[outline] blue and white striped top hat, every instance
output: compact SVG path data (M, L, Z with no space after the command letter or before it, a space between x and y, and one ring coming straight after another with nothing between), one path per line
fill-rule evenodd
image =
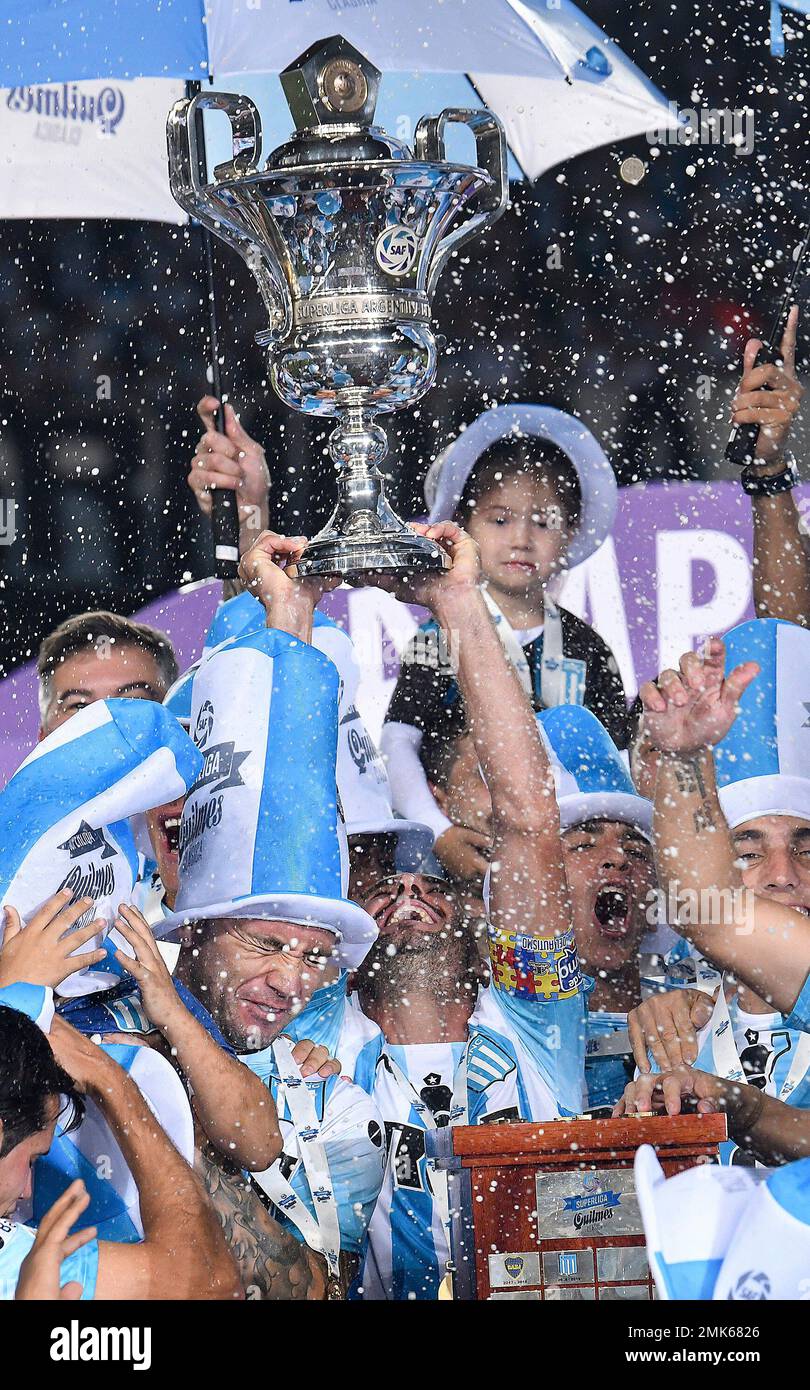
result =
M782 620L756 619L739 625L725 636L727 672L744 661L757 661L761 671L741 697L740 711L726 737L715 748L715 760L719 797L725 818L732 829L749 820L768 815L790 815L810 820L810 631Z
M386 834L396 837L396 866L401 871L414 871L420 868L433 846L433 834L427 826L395 816L387 771L383 760L368 732L357 706L360 671L351 637L337 624L317 609L314 614L312 644L333 662L340 675L337 768L337 782L347 836ZM254 596L245 592L221 605L214 617L205 640L203 656L229 638L261 629L266 625L265 609ZM187 704L190 719L192 669L168 693L165 700L181 718L178 706Z
M203 760L174 717L158 703L134 699L112 699L91 704L60 726L39 743L0 793L0 906L14 905L24 922L51 896L65 886L73 889L74 901L90 895L95 901L86 921L98 916L111 925L121 902L129 901L140 865L127 819L184 795L195 782ZM79 994L109 987L116 979L101 968L78 971L59 987L62 995ZM103 942L95 937L82 951L96 950ZM132 954L122 938L115 945Z
M648 1256L660 1299L673 1301L692 1300L733 1301L796 1300L806 1296L810 1278L810 1159L803 1159L773 1170L702 1164L667 1179L650 1145L639 1148L634 1165L636 1189L647 1243Z
M539 438L554 444L566 454L577 472L582 498L580 521L568 547L567 561L569 568L578 565L598 549L610 533L615 519L618 497L616 478L605 453L591 431L578 419L553 407L530 404L499 405L478 417L443 451L430 468L425 479L424 494L431 522L452 519L468 479L479 459L490 446L511 436L516 439Z
M349 871L335 779L339 678L335 665L316 648L285 633L262 626L218 645L203 659L193 684L192 735L204 758L203 772L185 803L180 836L180 885L174 912L157 927L165 933L193 921L210 918L249 918L284 921L328 930L338 938L337 961L348 970L360 965L378 932L372 918L344 895Z
M601 818L627 823L634 826L648 836L652 833L653 803L639 795L631 779L625 759L598 718L586 707L574 705L561 705L537 714L537 719L551 757L562 828L567 829L586 820Z

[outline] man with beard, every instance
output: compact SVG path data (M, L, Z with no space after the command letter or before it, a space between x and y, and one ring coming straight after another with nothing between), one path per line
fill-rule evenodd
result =
M445 1125L554 1118L579 1110L583 1080L584 1010L552 774L528 698L506 657L479 588L476 544L452 523L416 528L442 545L453 563L448 571L393 581L397 595L428 607L459 655L458 676L478 760L491 797L492 849L488 910L492 987L480 990L481 966L475 940L465 924L457 893L444 881L422 873L394 871L393 845L382 837L368 843L360 881L364 905L376 921L380 935L355 979L359 1005L381 1031L371 1085L385 1122L389 1153L385 1182L372 1219L361 1287L364 1298L427 1299L436 1297L448 1257L447 1185L425 1154L425 1131ZM368 1067L374 1042L364 1049L359 1062Z
M681 1107L677 1076L692 1063L726 1083L802 1109L810 1106L810 1020L797 995L807 970L799 924L810 909L810 879L804 861L810 840L810 782L804 733L807 711L802 680L810 654L810 632L770 618L746 623L729 633L725 644L715 639L702 657L690 652L681 659L680 672L668 671L642 690L646 736L664 754L656 783L656 848L670 897L681 905L671 924L721 970L733 970L739 979L733 988L716 972L714 997L692 989L649 999L631 1019L632 1040L643 1075L626 1102L632 1108L660 1085L650 1071L647 1049L667 1076L664 1095L674 1114ZM751 1145L725 1147L725 1162L750 1162ZM734 667L724 680L725 659Z

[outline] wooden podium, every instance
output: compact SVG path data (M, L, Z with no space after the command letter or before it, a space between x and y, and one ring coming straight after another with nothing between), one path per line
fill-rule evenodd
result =
M653 1145L667 1176L716 1157L719 1143L727 1137L727 1117L720 1114L567 1120L441 1128L427 1133L427 1152L447 1174L451 1217L451 1249L453 1298L463 1300L535 1299L561 1300L650 1299L655 1297L633 1178L634 1153L644 1142Z

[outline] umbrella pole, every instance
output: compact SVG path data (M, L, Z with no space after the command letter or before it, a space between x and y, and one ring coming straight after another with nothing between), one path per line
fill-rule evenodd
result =
M216 576L224 580L232 580L238 576L239 547L239 519L236 493L215 488L211 494L212 507L211 520ZM213 238L209 228L198 223L202 244L209 314L209 335L211 388L220 405L215 415L215 425L218 432L225 433L222 387L219 359L219 336L214 274ZM198 149L200 153L201 177L207 178L203 115L200 110L196 114ZM186 82L186 93L189 98L200 92L200 82Z

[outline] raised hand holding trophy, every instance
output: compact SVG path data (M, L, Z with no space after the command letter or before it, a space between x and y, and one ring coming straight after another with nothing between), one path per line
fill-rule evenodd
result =
M373 571L409 571L444 567L444 553L434 542L411 531L389 507L380 468L389 447L376 416L416 403L436 380L436 342L430 326L431 299L439 274L453 252L500 217L507 201L506 142L501 122L490 112L449 109L418 121L413 149L373 125L380 72L339 35L313 45L281 74L281 82L297 128L290 141L271 152L260 171L261 123L257 107L246 97L209 91L174 104L168 122L170 184L177 203L238 251L255 275L271 324L255 338L269 349L272 386L286 405L313 417L338 417L328 445L339 470L337 507L326 526L310 543L298 567L301 574L356 576ZM210 107L228 115L233 135L233 159L215 168L213 183L201 182L198 145L199 111ZM443 136L448 123L467 124L475 137L478 167L447 163Z

